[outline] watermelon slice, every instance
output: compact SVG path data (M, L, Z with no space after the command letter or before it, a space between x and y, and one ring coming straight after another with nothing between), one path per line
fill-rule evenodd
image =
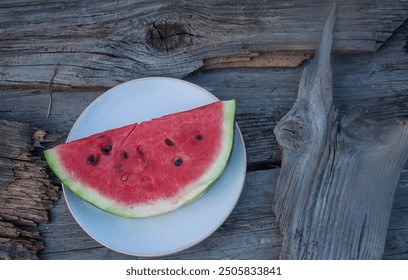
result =
M156 215L174 210L193 201L203 195L222 173L227 163L232 149L234 136L235 100L219 101L187 111L172 114L140 123L136 123L113 129L60 145L45 151L46 160L53 171L70 190L83 199L108 212L125 217L144 217Z

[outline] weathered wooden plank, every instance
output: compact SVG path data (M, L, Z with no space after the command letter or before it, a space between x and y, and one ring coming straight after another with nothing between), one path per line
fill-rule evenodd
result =
M247 177L242 195L236 207L224 224L211 236L199 244L182 252L163 257L173 259L258 259L276 259L279 255L281 240L272 210L270 197L273 193L279 170L264 170L266 171L250 172ZM56 207L51 210L51 223L46 225L40 225L40 232L44 237L45 247L40 253L40 258L47 259L98 259L102 258L117 259L134 259L138 257L127 256L107 249L86 235L72 217L62 197Z
M239 243L248 238L248 233L243 233L242 235L228 236L217 238L210 237L195 247L205 247L204 249L195 251L187 250L179 254L155 259L161 259L180 260L184 259L189 260L201 260L240 259L244 260L255 259L276 259L280 252L280 246L274 246L270 238L264 236L272 236L276 233L270 230L262 232L255 232L251 234L252 239L260 240L260 244L255 243L246 245ZM85 260L89 259L96 260L104 259L109 260L124 260L139 259L139 258L126 255L121 255L105 247L95 247L82 250L67 252L60 251L51 255L41 256L45 259L67 260L74 259ZM234 247L226 246L226 248L221 248L220 244L224 245L229 244L234 245L239 247ZM214 245L216 248L209 247Z
M205 61L213 66L214 58L235 57L253 57L259 54L286 51L292 51L301 57L312 52L316 47L323 23L332 3L323 0L315 1L237 1L164 1L160 2L142 1L105 1L96 2L78 1L40 2L26 1L3 1L0 5L0 84L13 85L25 85L35 83L48 84L53 67L58 64L58 71L53 82L59 85L69 86L112 86L120 82L143 76L165 75L175 77L183 77L203 66ZM405 0L391 1L346 0L339 3L338 20L335 36L335 49L341 52L360 52L375 51L407 17L408 4Z

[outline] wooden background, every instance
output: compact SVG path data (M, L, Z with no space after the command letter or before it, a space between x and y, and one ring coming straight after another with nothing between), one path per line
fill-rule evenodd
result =
M162 76L182 78L202 86L221 99L235 98L237 102L237 121L243 133L248 158L246 183L239 203L227 221L209 238L188 250L166 257L170 259L275 259L279 257L281 243L280 234L272 209L272 197L280 166L281 156L273 131L276 123L291 107L296 97L301 70L316 48L321 31L332 4L327 1L253 1L157 1L103 1L99 3L66 1L1 1L0 6L0 119L22 122L47 132L44 147L51 147L64 141L76 119L89 104L106 90L124 81L147 76ZM338 13L334 36L333 67L333 84L334 102L341 115L350 110L359 110L365 118L380 120L408 114L408 2L404 1L338 1ZM48 224L40 223L39 228L45 246L39 253L40 259L120 259L135 258L111 251L90 238L75 222L62 196L51 211ZM408 259L408 164L401 174L394 202L384 254L384 259ZM42 156L43 148L35 149L36 156ZM60 182L49 172L55 185Z

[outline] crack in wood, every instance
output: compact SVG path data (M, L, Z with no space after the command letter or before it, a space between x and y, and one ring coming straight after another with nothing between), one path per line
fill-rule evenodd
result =
M258 171L263 170L276 169L281 167L281 161L264 161L260 162L256 162L248 163L247 166L247 171Z
M307 60L311 58L312 53L297 51L276 51L274 52L252 52L248 54L243 54L231 56L208 58L203 60L203 66L199 69L206 70L228 68L257 67L255 68L273 67L277 67L292 68L297 67Z
M169 50L167 43L164 36L162 34L160 30L153 21L152 25L154 29L155 29L159 36L160 39L160 41L161 39L164 44L166 48L167 53Z
M183 48L189 46L192 42L186 39L194 37L196 36L188 31L188 27L182 23L177 21L169 20L170 19L159 22L152 22L152 29L148 33L147 39L151 46L160 51L164 51L169 52L174 50L178 48ZM157 34L158 36L153 35Z

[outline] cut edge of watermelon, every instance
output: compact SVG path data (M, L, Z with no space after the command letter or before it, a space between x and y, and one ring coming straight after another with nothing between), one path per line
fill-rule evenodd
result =
M59 159L56 149L49 149L44 152L45 157L50 167L61 181L74 193L86 201L105 211L124 217L131 218L139 218L157 215L175 210L196 200L206 193L224 171L228 163L234 142L235 120L235 100L224 101L223 139L221 152L215 160L210 169L199 178L187 186L178 196L140 205L119 204L106 198L93 189L82 184L67 173Z

